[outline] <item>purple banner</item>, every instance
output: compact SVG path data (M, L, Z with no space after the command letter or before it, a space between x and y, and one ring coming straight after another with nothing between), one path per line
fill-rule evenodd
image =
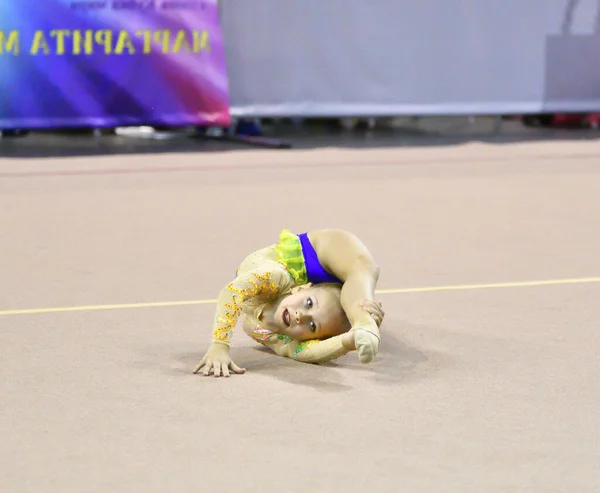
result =
M228 82L217 0L0 0L0 128L41 128L86 126L105 127L136 125L209 125L226 126L230 124Z

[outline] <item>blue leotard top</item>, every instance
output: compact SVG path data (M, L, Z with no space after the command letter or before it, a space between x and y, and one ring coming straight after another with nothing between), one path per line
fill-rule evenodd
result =
M315 284L326 283L338 283L343 284L343 282L335 276L329 273L324 269L319 260L317 254L308 237L307 233L298 234L301 243L306 269L308 282Z

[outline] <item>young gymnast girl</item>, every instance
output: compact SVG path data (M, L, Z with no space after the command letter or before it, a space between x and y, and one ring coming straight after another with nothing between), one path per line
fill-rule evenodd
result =
M296 235L285 229L280 234L278 243L252 253L239 266L235 279L222 290L218 298L211 345L193 372L198 373L204 367L203 375L229 376L229 370L238 373L246 372L232 361L229 352L234 328L239 319L247 335L280 355L306 362L318 363L337 358L356 349L362 362L369 363L377 354L380 341L379 327L384 314L380 304L374 300L374 293L380 270L365 245L354 234L341 230L320 230Z

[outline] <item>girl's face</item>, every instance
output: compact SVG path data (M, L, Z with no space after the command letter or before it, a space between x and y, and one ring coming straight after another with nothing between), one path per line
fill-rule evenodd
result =
M300 341L315 339L325 339L346 332L348 329L346 317L340 303L340 288L330 286L326 288L307 284L293 289L291 294L280 301L274 313L273 320L273 329L294 339Z

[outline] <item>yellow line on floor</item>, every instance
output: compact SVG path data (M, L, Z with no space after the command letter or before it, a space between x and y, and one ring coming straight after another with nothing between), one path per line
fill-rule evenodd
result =
M52 313L67 312L90 311L113 310L139 308L166 307L207 304L214 304L218 300L209 299L205 300L174 301L154 302L146 302L118 304L96 305L90 305L63 307L37 308L29 309L6 310L0 311L0 316L5 315L49 314Z
M589 277L587 278L579 278L532 281L478 284L421 287L390 289L382 289L375 291L378 295L434 292L468 290L478 290L502 288L535 287L558 285L570 285L579 284L600 283L600 277ZM116 304L41 308L6 310L0 310L0 316L61 313L66 312L79 312L143 308L184 306L208 304L214 304L218 300L212 299L203 300L174 301L154 302L147 302Z
M591 277L587 278L580 278L533 281L513 282L463 285L445 286L439 286L415 288L386 289L377 291L377 294L399 294L427 292L446 291L469 290L478 290L500 288L535 287L558 285L580 284L595 283L600 283L600 277Z

